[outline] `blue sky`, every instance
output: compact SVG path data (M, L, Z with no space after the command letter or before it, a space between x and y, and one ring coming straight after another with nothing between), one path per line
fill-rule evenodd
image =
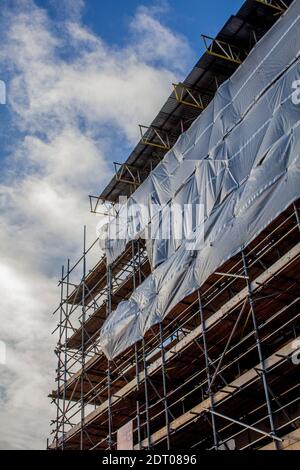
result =
M125 160L138 138L138 123L149 124L170 93L172 82L183 79L203 52L199 34L216 34L230 15L239 10L242 0L201 0L158 2L79 0L2 0L0 11L1 50L0 55L0 78L7 83L7 106L0 106L0 163L0 279L2 290L0 301L0 338L7 346L7 363L0 366L1 379L0 404L0 448L10 449L44 448L52 412L47 396L53 385L55 357L52 351L56 340L50 334L56 321L51 315L58 301L57 281L61 267L69 256L74 263L82 251L82 226L87 225L89 242L95 239L98 219L89 213L88 194L97 194L112 176L112 162ZM101 255L99 249L93 262Z
M196 52L201 52L201 48L199 37L201 33L215 35L223 25L225 20L232 14L236 13L240 7L244 2L241 0L172 0L165 4L166 11L161 20L171 28L185 35L194 47ZM129 20L140 5L150 6L157 5L164 5L164 2L160 2L131 0L110 0L109 2L101 0L87 0L83 15L83 20L86 25L108 42L117 46L123 45L126 41ZM54 17L61 14L50 0L38 0L37 3L41 6L49 9Z
M162 22L166 24L172 29L185 35L194 47L196 52L201 52L199 37L201 33L215 35L223 25L225 20L232 14L236 13L243 3L243 0L175 0L171 0L168 4L165 14L162 17ZM108 42L117 46L123 46L126 41L126 37L128 28L128 24L135 11L141 4L146 6L161 5L163 8L164 2L160 2L131 0L112 0L108 2L101 0L88 0L84 9L83 19L86 25ZM51 9L51 1L39 0L40 5ZM52 14L55 14L55 9L52 8Z

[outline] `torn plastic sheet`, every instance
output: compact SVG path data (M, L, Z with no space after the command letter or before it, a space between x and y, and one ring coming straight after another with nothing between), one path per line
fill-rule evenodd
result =
M300 45L299 25L300 2L294 2L289 9L258 44L232 78L222 85L215 98L187 132L181 136L172 150L133 195L129 204L142 201L147 210L141 215L137 214L129 231L131 237L139 236L158 219L163 208L151 213L151 201L155 200L161 204L169 204L177 199L185 201L196 200L203 206L204 219L201 223L201 230L196 230L197 244L195 250L191 249L188 239L178 240L175 232L166 240L154 239L147 242L152 255L154 271L134 292L129 301L121 303L105 322L100 333L100 345L107 357L113 358L142 338L149 328L163 319L171 309L187 296L197 290L216 269L246 246L289 205L300 196L300 105L293 100L293 84L299 79L300 69L298 60ZM107 239L107 253L110 260L122 252L130 238L126 237L123 245L118 241Z

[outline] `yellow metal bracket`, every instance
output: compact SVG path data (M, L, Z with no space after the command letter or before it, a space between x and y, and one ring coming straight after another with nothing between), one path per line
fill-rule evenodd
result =
M288 5L282 0L256 0L257 2L272 8L282 13L286 10L288 9Z
M131 165L124 163L120 163L114 162L115 170L115 176L117 181L125 183L132 185L135 190L141 183L141 177L140 172L138 169Z
M206 49L206 52L211 55L240 65L244 61L242 60L243 52L239 48L223 41L218 40L209 36L201 35Z
M106 200L103 198L99 196L91 196L90 194L89 198L90 204L90 211L91 213L105 216L108 216L112 214L112 212L115 212L115 203L111 201Z
M167 132L162 131L154 127L150 126L139 125L141 137L141 143L145 145L147 145L165 150L170 150L171 148L169 138Z
M175 96L177 101L182 104L193 107L202 110L206 109L203 101L202 96L198 91L181 83L177 84L173 84Z

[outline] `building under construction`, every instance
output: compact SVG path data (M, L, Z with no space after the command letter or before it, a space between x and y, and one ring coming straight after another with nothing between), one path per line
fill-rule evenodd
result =
M88 248L84 229L83 254L76 264L64 266L60 283L60 303L56 311L58 342L55 352L58 359L56 385L50 396L57 408L48 449L122 450L126 449L181 450L300 449L300 321L300 64L300 0L246 0L239 12L230 18L215 39L204 35L205 53L184 81L175 85L172 93L150 126L140 126L141 139L125 163L117 164L115 176L99 197L90 196L91 212L104 214L106 222L102 229L102 252L98 240ZM180 238L176 218L168 217L173 203L191 207ZM201 217L194 208L200 208Z

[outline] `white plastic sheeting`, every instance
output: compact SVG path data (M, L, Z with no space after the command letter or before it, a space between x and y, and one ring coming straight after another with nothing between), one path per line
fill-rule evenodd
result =
M300 1L297 0L258 44L232 77L220 87L214 99L186 133L182 134L173 148L128 201L129 225L124 224L125 208L121 209L118 219L107 227L106 254L110 263L125 249L127 242L143 235L147 229L153 235L158 228L166 207L175 201L186 204L195 202L203 207L203 218L196 227L189 227L188 233L194 228L198 250L191 250L188 239L179 240L173 227L168 240L153 236L147 243L154 271L136 290L128 301L121 302L105 322L100 333L100 346L108 358L112 359L140 339L151 326L161 321L176 304L199 288L212 273L223 263L246 246L290 204L300 196L300 106L297 102L293 86L300 78L299 52L300 48ZM122 231L120 239L114 241L112 234L116 231ZM153 203L160 205L153 210Z

